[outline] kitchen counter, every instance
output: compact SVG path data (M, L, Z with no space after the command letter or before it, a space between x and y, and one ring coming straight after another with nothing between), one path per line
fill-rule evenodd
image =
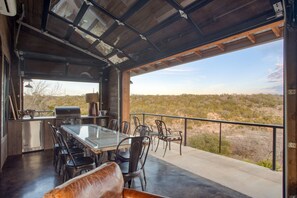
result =
M63 124L64 118L57 118L54 116L34 117L32 120L29 116L25 116L23 119L15 120L8 120L8 154L9 156L22 154L22 152L30 151L33 149L53 149L52 137L52 133L48 125L48 121L56 126ZM82 124L94 124L102 126L107 126L109 116L94 116L82 115L80 119ZM35 144L29 145L33 140L29 139L31 136L41 140L39 145ZM29 150L24 150L23 142L27 147L30 147ZM38 129L32 128L30 125L38 126ZM26 128L29 131L25 131Z
M27 118L27 116L23 118L16 121L27 121L42 120L52 120L57 119L62 120L62 118L57 118L54 116L47 116L39 117L35 117L32 119L28 116ZM108 116L94 116L82 115L80 119L106 119L110 117Z

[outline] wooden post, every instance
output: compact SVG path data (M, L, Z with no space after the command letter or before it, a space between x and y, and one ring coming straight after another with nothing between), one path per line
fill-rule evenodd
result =
M296 10L292 9L297 5L296 0L290 1L287 0L285 5L286 11L285 29L284 40L284 90L285 106L284 111L285 115L284 152L285 150L284 177L285 186L284 193L284 197L297 197L297 154L296 150L297 134L297 121L296 123L297 115L297 55L297 33Z
M122 121L128 121L129 123L130 106L130 71L126 71L122 72L122 100L121 98L122 106L121 104L122 110Z

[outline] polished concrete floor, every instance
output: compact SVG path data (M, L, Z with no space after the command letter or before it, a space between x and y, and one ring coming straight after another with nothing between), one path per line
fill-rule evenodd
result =
M167 151L165 157L163 157L164 150L162 146L155 152L150 152L150 155L175 166L188 171L195 175L201 176L221 185L229 188L251 197L256 198L278 198L282 197L282 172L274 171L267 168L228 157L184 146L182 148L182 156L179 155L179 145L172 143L172 149Z
M35 198L42 197L44 193L58 185L62 182L61 178L55 172L52 163L52 151L44 151L25 154L20 156L9 157L6 162L0 175L0 197L19 198ZM185 197L183 198L192 197L247 197L247 196L197 175L179 168L164 161L149 155L146 167L146 171L148 183L146 190L149 192L169 197ZM136 179L134 186L136 189L140 189L139 183Z

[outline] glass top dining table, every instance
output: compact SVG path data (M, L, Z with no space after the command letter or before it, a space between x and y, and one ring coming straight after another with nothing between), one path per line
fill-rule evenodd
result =
M93 153L98 154L108 151L116 150L117 146L124 138L129 137L128 135L121 133L117 131L114 131L104 127L92 124L78 124L76 125L61 125L61 129L73 137L81 143L90 149ZM127 148L131 145L128 141L122 145L121 148Z

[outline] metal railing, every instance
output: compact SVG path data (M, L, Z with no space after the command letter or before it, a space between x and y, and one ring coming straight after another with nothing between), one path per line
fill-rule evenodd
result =
M55 114L55 112L50 110L35 110L34 113L34 117L35 117L46 116L44 115L49 116L54 116Z
M163 120L163 118L167 118L182 119L184 120L184 146L188 145L187 144L187 134L188 122L189 120L194 121L201 121L208 122L219 123L219 153L221 153L222 145L222 124L240 125L249 126L271 128L273 133L272 138L272 170L276 170L276 130L279 129L284 129L284 126L280 125L264 124L254 123L240 122L230 121L220 120L216 120L200 118L186 117L160 114L144 113L131 113L130 116L133 115L138 115L142 116L142 121L144 125L146 116L151 116L160 117L160 120Z

